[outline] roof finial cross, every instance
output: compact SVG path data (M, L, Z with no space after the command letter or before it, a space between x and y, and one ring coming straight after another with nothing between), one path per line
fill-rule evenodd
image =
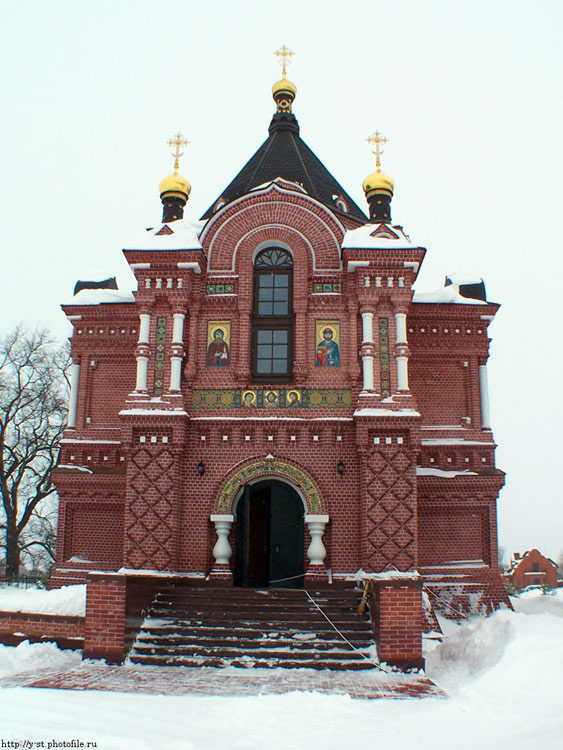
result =
M369 136L366 140L371 146L375 145L375 148L372 148L372 152L376 157L376 171L379 172L381 171L381 166L380 157L383 152L384 151L380 148L380 144L388 142L388 138L384 137L380 132L377 130Z
M184 153L180 151L180 147L189 145L189 141L182 136L182 134L178 132L174 137L167 142L169 146L175 146L175 152L171 153L175 157L174 170L174 175L177 175L179 171L179 159Z
M286 78L286 71L287 67L291 62L291 58L295 53L289 49L286 45L284 45L273 54L278 58L278 62L282 67L282 77L284 81Z

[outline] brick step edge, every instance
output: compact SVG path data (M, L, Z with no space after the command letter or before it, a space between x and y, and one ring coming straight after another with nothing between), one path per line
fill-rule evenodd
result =
M143 646L135 645L130 655L158 656L174 658L189 657L210 658L216 656L223 658L243 658L254 659L259 658L284 660L289 659L300 660L315 659L332 661L345 659L354 661L361 659L369 658L368 649L359 650L355 651L349 648L335 648L324 652L313 648L297 650L269 647L265 644L256 644L252 649L245 649L237 647L206 647L196 644L178 647L172 651L164 647L157 647L148 644Z
M377 669L377 664L370 661L340 661L330 662L308 661L272 660L251 659L247 660L224 660L216 658L192 659L187 658L181 659L171 658L166 660L153 657L139 657L131 656L130 662L136 664L167 666L199 667L209 667L220 668L235 667L243 669L259 668L310 669L335 671L358 670Z
M289 609L279 612L267 610L262 610L258 612L249 612L239 608L234 611L228 610L219 610L212 612L202 610L162 608L150 608L147 617L153 617L159 619L179 619L223 621L254 621L258 622L277 621L289 622L294 621L317 621L324 618L322 614L316 609L308 611L296 611ZM353 612L349 613L333 613L326 611L326 616L341 622L353 622L358 621L362 622L365 618Z
M318 607L327 611L355 614L360 600L352 602L328 601L316 601L317 606L308 600L292 602L274 601L232 601L226 602L222 600L210 601L190 599L157 599L151 603L151 609L158 609L169 608L177 610L192 609L200 609L212 611L221 611L226 606L230 608L241 608L251 611L268 611L272 610L283 611L299 611L303 610L310 611L318 611Z
M235 589L191 589L179 591L171 589L165 589L158 592L155 597L167 597L181 599L202 599L209 600L211 594L216 599L269 601L309 601L309 596L316 600L331 600L350 601L361 599L362 593L360 589L348 591L337 590L333 591L316 591L300 589L259 590Z
M308 649L313 643L315 648L324 651L342 646L347 642L338 638L331 639L318 637L315 633L315 639L300 640L284 638L258 638L254 639L233 637L225 638L211 636L207 637L175 637L171 636L146 638L138 637L134 645L136 649L148 646L162 648L170 648L197 645L201 647L229 647L236 643L239 648L256 648L258 643L279 648ZM364 639L347 639L354 647L359 649L371 646L374 642L373 637L370 633Z
M323 620L314 622L309 621L273 622L256 623L256 621L240 621L222 626L211 624L206 624L200 621L173 620L169 623L160 623L151 624L150 620L146 620L140 628L139 633L157 632L164 635L176 634L215 633L223 633L242 634L246 633L259 634L269 630L282 633L298 633L302 632L333 633L337 632ZM369 623L362 622L354 623L340 623L336 622L335 625L342 634L367 633L372 633Z

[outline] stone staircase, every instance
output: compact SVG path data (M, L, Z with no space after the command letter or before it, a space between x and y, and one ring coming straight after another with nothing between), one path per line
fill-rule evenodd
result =
M131 663L152 665L265 668L283 667L342 670L374 668L375 653L372 628L368 614L358 615L357 608L361 598L361 591L351 588L326 586L309 592L320 608L357 650L353 650L338 634L308 598L304 590L273 589L263 590L233 588L176 586L162 590L155 598L128 655Z

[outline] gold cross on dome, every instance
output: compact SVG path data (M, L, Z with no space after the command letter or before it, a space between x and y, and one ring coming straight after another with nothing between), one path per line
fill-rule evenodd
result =
M372 148L372 152L376 157L376 171L380 171L381 164L380 161L380 157L383 152L384 151L380 148L380 144L388 142L388 138L384 137L380 132L377 130L369 136L366 140L371 146L375 145L375 148Z
M189 141L183 137L181 133L178 132L174 137L167 142L169 146L175 146L175 152L171 153L175 157L174 170L174 175L178 175L179 165L179 159L184 153L180 151L180 147L189 145Z
M286 70L291 61L291 58L295 53L289 49L286 45L284 45L273 54L278 58L278 62L282 67L282 76L285 81L286 78Z

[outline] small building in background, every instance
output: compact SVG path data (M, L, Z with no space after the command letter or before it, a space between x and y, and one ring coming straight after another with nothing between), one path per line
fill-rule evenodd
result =
M537 549L534 548L523 553L513 553L510 567L505 573L505 579L509 582L516 588L525 588L531 586L542 586L557 587L557 563L541 554Z

